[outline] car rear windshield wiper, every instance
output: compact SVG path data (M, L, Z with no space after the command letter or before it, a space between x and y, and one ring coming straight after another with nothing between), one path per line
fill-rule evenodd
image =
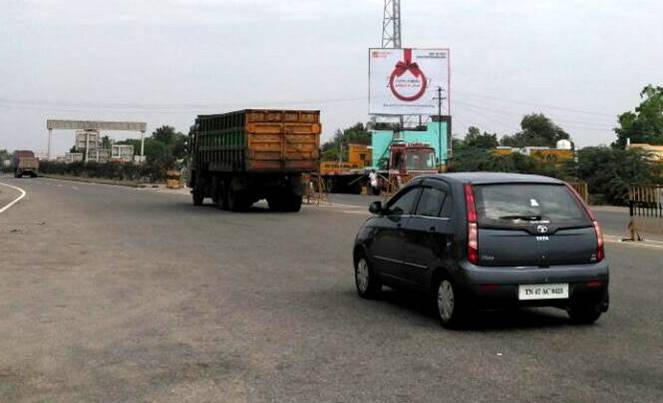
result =
M539 215L508 215L504 216L500 216L499 218L505 220L517 220L534 221L538 221L542 219L543 218Z

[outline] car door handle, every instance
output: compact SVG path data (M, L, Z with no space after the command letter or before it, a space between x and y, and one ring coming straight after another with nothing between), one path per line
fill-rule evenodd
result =
M429 232L434 232L436 231L436 227L432 226L429 228Z

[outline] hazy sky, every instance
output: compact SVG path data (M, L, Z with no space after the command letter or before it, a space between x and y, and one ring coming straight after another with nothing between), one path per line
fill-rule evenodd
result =
M0 148L46 150L46 118L148 121L148 131L167 123L186 133L196 114L228 111L248 107L284 107L321 109L325 139L337 129L368 118L367 48L380 45L382 0L144 0L0 0ZM612 142L616 115L637 105L641 88L648 83L663 85L663 1L565 0L480 1L476 0L402 0L403 47L449 47L451 51L451 107L455 133L464 134L469 124L504 135L516 132L523 114L540 110L556 120L580 146ZM59 154L73 146L73 132L56 132L53 149ZM118 139L134 134L110 133Z

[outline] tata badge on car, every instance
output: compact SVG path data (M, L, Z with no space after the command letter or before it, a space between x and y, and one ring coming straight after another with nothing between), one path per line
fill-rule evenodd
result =
M443 97L446 97L445 108L449 115L449 82L450 76L449 49L369 49L369 113L379 115L436 115L438 106L436 98L438 86L442 88Z

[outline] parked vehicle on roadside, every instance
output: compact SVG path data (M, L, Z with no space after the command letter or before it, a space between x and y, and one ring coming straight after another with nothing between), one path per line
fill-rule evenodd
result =
M600 226L592 212L569 185L559 180L542 176L478 172L428 175L416 177L384 205L378 201L371 203L369 210L375 215L366 221L357 234L353 253L357 291L361 297L372 298L378 295L383 285L416 290L430 296L442 325L446 327L457 326L471 310L518 306L551 306L565 309L574 323L593 323L608 309L609 301L608 287L609 273Z
M188 185L192 189L193 205L201 205L207 196L223 209L235 211L246 211L258 200L267 199L270 209L277 211L299 211L302 203L303 188L302 173L317 171L319 162L319 139L321 131L318 111L288 110L244 110L216 115L198 115L190 137L191 173Z
M19 178L25 175L28 175L33 178L37 176L39 168L39 160L35 156L33 151L25 150L15 151L13 160L14 174L15 178Z

